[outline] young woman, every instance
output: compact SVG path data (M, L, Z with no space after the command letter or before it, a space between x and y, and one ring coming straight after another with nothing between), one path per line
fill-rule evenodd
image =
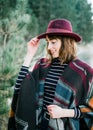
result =
M93 69L89 65L78 59L76 51L77 51L77 42L81 42L81 37L77 34L72 31L72 26L69 20L63 19L58 19L50 21L46 32L32 39L28 43L27 55L26 56L24 62L20 71L15 85L13 98L11 108L9 121L8 126L8 130L84 130L93 130ZM34 69L29 73L29 66L33 57L37 50L39 44L39 40L45 37L47 44L47 51L49 55L49 58L41 58L35 65ZM29 81L30 85L27 85ZM25 83L25 88L24 86Z

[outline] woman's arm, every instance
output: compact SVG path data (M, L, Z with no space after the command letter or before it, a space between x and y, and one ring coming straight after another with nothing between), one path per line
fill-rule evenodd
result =
M16 130L15 123L15 115L16 107L18 96L20 89L21 84L23 80L28 72L28 69L32 59L36 52L39 44L39 41L36 37L32 39L27 43L27 53L24 59L23 65L22 66L20 70L15 84L13 98L12 99L11 108L9 114L8 126L8 130Z
M29 67L30 64L38 48L39 44L39 39L37 39L36 37L32 39L27 43L27 53L24 60L23 65L24 66Z

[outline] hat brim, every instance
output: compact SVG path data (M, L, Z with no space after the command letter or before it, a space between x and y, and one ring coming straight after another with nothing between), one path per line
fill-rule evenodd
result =
M41 39L46 38L46 35L60 35L68 37L74 38L76 42L80 42L82 40L81 36L75 33L63 32L58 32L60 33L53 32L49 33L45 32L47 33L43 33L37 36L38 39Z

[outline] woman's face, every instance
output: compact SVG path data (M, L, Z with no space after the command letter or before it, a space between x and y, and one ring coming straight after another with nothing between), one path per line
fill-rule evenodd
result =
M61 40L56 38L57 39L54 39L50 40L47 36L46 38L47 44L47 48L50 53L52 57L52 58L56 58L59 57L59 53L61 46Z

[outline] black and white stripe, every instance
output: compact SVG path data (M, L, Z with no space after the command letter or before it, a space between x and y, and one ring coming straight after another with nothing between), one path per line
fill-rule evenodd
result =
M15 91L19 91L20 90L20 86L23 80L28 72L28 67L22 66L19 72L16 82L14 89Z
M65 68L67 65L68 64L63 64L61 65L59 60L57 58L55 59L54 59L52 63L46 78L45 80L44 93L43 108L45 111L47 106L47 105L52 104L54 96L57 83L57 82L59 78L62 74L63 73Z

